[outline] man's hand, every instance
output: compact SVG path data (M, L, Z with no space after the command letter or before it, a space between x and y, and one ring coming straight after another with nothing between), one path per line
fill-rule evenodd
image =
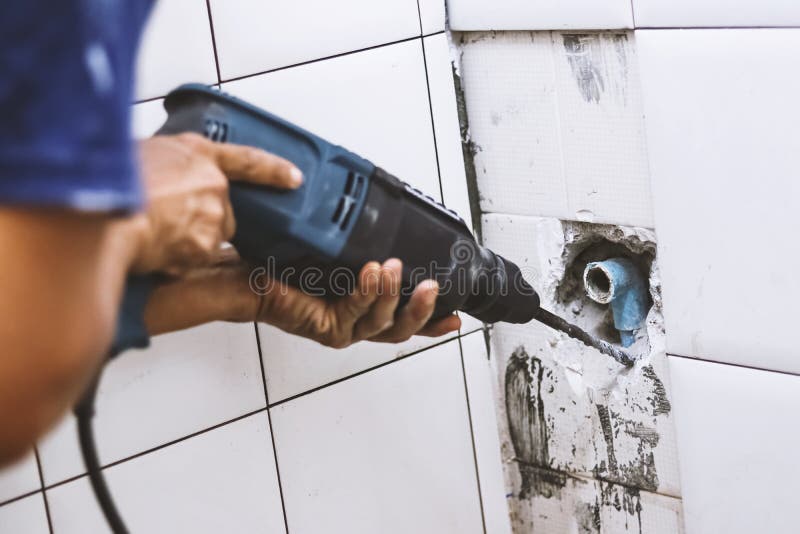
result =
M255 148L238 145L214 143L197 134L182 134L177 136L157 136L140 142L141 169L148 201L146 212L131 221L139 240L138 254L132 267L137 272L161 271L176 274L186 270L211 263L216 256L221 244L234 236L235 224L228 195L229 181L245 181L256 184L293 189L302 183L302 172L289 161Z
M461 321L455 314L428 325L438 293L438 286L434 280L423 281L415 289L406 306L396 314L397 307L400 299L400 280L402 264L398 259L389 259L381 265L376 262L369 263L363 267L359 275L358 287L349 295L333 301L329 301L311 296L295 288L275 283L271 290L262 296L257 314L257 320L271 324L287 332L305 337L334 348L343 348L362 340L397 343L407 340L413 335L437 337L458 329Z
M431 280L419 284L405 307L396 314L399 298L399 282L401 263L397 260L389 260L382 265L374 262L365 265L359 276L359 286L348 296L332 301L311 296L295 288L274 282L264 296L257 293L250 286L250 269L240 261L233 250L223 252L217 265L193 270L156 289L148 302L145 319L151 335L183 329L216 320L240 322L257 321L271 324L285 331L311 339L327 346L342 348L362 340L394 343L403 341L414 335L437 337L458 329L461 320L454 315L429 324L438 292L437 284Z
M0 268L0 338L4 346L0 364L0 464L22 454L75 402L95 373L112 339L125 278L129 271L178 273L210 263L217 255L221 243L232 236L235 228L228 195L228 180L245 180L252 183L288 188L299 186L303 176L290 162L250 147L215 144L197 135L186 134L173 137L158 136L141 143L141 162L148 202L146 212L126 219L51 209L30 209L6 207L0 210L0 247L6 260ZM222 299L227 309L211 307L220 298L212 298L196 305L212 320L232 313L236 319L243 311L234 308L232 299ZM241 290L238 299L255 315L255 299ZM173 306L192 304L188 299L203 292L188 292L173 299ZM51 319L46 335L42 335L42 322ZM242 280L241 276L224 278L231 281Z

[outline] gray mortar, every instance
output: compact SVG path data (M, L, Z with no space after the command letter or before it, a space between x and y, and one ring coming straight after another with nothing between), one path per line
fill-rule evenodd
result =
M472 140L470 136L469 123L466 102L466 96L459 72L458 54L452 61L452 71L454 83L462 149L470 209L474 232L479 241L482 239L482 219L480 205L480 196L477 183L477 173L474 159L479 148ZM459 54L457 49L450 40L451 53Z

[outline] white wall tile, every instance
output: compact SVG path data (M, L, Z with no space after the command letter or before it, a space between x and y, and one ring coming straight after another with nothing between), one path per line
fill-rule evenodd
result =
M800 491L800 464L797 460L797 452L800 448L800 416L796 408L800 400L800 377L681 358L671 357L669 361L673 386L687 533L692 534L748 534L756 532L787 534L797 532L796 497Z
M285 529L267 415L263 412L107 469L105 476L123 518L131 532L165 533L184 532L198 533L243 532L285 533ZM107 526L93 495L87 477L76 480L47 491L55 533L76 534L107 532Z
M100 462L106 464L172 441L263 407L266 403L254 328L252 324L213 323L208 325L153 338L151 347L145 351L133 351L122 354L106 367L98 393L95 420L95 432ZM75 420L70 414L39 446L45 483L50 484L85 472L78 448Z
M380 2L369 0L348 0L336 2L325 0L306 0L291 2L280 2L273 0L212 0L211 5L222 78L227 79L247 75L412 37L420 34L420 21L416 0L384 0Z
M442 191L444 204L459 213L469 227L473 227L471 218L458 114L448 38L444 33L436 36L424 37L427 70L434 130L435 132Z
M32 451L15 463L0 470L0 503L39 489L41 485L39 478L39 472L34 453Z
M132 107L132 134L134 138L140 139L152 136L164 123L167 118L167 113L163 104L163 99L159 99L137 104Z
M4 533L47 534L50 532L47 520L43 497L41 493L25 498L0 507L0 531Z
M524 213L532 209L545 216L555 216L568 212L560 150L558 117L551 36L549 32L523 33L466 35L466 41L462 41L461 76L465 93L471 136L476 145L475 163L482 210L488 212L500 211L514 213Z
M800 255L792 230L798 227L796 217L800 188L796 170L800 167L800 138L797 134L800 110L795 101L800 90L800 74L790 67L800 46L800 30L637 30L642 79L661 268L668 352L800 373L796 338L796 303L800 298L800 280L794 271Z
M290 532L298 534L326 532L370 533L482 533L480 508L458 342L451 342L414 356L285 403L271 410L275 441Z
M481 331L464 337L460 340L468 394L477 466L479 475L486 530L494 534L511 534L511 529L502 462L498 426L496 416L496 404L502 400L495 390L497 370L487 356L485 337Z
M422 30L425 35L445 30L446 18L446 0L418 0Z
M375 49L224 84L223 89L305 128L368 159L435 198L440 199L439 185L421 43L417 40Z
M773 26L800 26L800 4L793 0L738 0L734 2L722 0L675 0L668 2L657 0L633 0L635 22L637 27L726 27L745 26L750 27Z
M205 0L169 0L156 3L143 35L138 58L136 92L136 99L146 99L162 96L181 83L196 82L211 84L217 82L216 67L207 7Z
M448 41L449 37L443 34L424 38L426 62L431 106L436 142L443 201L447 207L456 211L466 223L469 228L473 228L462 147L451 54L452 50ZM484 324L466 314L460 314L462 321L461 333L468 332L481 328Z
M270 403L274 403L323 385L416 351L456 335L455 333L436 338L416 336L401 344L361 342L345 349L332 349L307 339L285 333L272 326L260 324L259 328L267 383L267 389Z
M518 30L561 29L612 29L633 27L632 22L631 6L628 0L575 0L568 2L556 0L496 0L490 3L479 0L448 0L450 27L454 30Z
M476 146L475 162L482 211L509 213L605 223L652 227L653 221L637 67L631 33L576 34L553 32L512 32L501 34L490 33L466 34L461 42L463 79L472 140Z
M552 32L561 148L569 209L568 218L586 221L653 227L653 218L638 66L632 33L567 34Z

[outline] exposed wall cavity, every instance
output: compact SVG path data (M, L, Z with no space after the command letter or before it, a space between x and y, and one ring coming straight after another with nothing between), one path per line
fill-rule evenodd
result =
M564 275L555 287L555 298L565 317L605 340L614 343L620 343L620 335L614 323L611 305L600 304L588 297L584 281L584 270L589 263L602 261L613 258L624 258L630 261L641 276L650 282L648 305L657 302L660 310L661 301L658 274L654 271L655 245L653 236L643 234L640 230L639 235L628 235L620 228L604 225L591 225L584 223L565 222L566 231L571 237L564 250ZM637 343L630 350L638 355L649 349L649 340L646 327L637 331Z
M608 307L588 299L583 284L583 270L589 262L615 257L629 258L648 280L651 304L647 318L630 350L642 357L633 369L626 369L604 355L542 325L495 325L492 335L493 352L501 369L500 384L503 440L514 525L518 532L563 532L564 521L576 532L679 532L681 521L675 443L665 363L664 336L655 234L647 229L495 214L484 215L484 241L516 262L541 294L543 306L612 341L618 337ZM650 519L666 514L675 520L670 528L647 526Z

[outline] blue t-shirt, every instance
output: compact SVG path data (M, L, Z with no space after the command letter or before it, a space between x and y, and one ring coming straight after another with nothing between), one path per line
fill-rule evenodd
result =
M3 2L0 6L0 204L62 207L90 212L135 210L143 203L130 133L130 112L134 64L141 31L154 0L26 0L19 2Z

